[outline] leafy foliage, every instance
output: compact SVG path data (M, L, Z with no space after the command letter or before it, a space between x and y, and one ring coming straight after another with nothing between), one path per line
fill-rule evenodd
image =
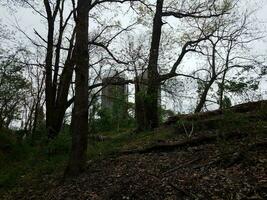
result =
M22 66L18 64L17 60L16 55L11 55L6 58L2 58L0 61L0 127L4 126L8 127L12 120L19 119L20 115L19 109L20 109L24 101L27 97L27 92L29 88L30 84L23 75L23 70Z
M241 93L245 91L250 89L254 91L258 89L259 85L259 82L254 80L245 81L243 82L242 80L238 81L233 81L231 80L230 82L229 80L225 86L225 90L226 89L230 92L237 93Z

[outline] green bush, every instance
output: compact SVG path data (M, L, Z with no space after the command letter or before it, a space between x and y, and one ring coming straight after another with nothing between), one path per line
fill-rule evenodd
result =
M51 153L55 155L55 154L58 155L62 154L65 155L65 154L68 155L70 151L71 145L71 136L69 127L65 127L57 137L53 140L48 143L48 153L51 154Z
M40 133L43 137L35 138L35 142L32 142L32 139L21 140L17 138L16 132L12 131L0 131L0 189L0 193L4 191L13 187L18 184L23 180L25 181L30 180L45 174L49 174L54 173L58 170L58 171L62 171L68 158L71 145L71 139L69 129L69 127L65 127L56 139L50 142L45 139L45 132Z
M121 129L130 128L134 126L135 121L132 117L128 116L124 116L123 118L122 110L116 109L116 106L114 109L110 109L106 108L100 109L97 114L98 114L99 118L93 120L93 121L90 126L93 127L93 131L97 133L98 132L113 131L121 131Z

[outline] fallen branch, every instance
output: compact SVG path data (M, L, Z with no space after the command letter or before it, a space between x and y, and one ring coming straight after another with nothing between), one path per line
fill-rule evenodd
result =
M236 164L237 163L241 162L246 156L245 155L247 152L253 150L257 148L266 148L267 146L267 141L262 141L260 142L254 143L249 145L243 150L239 152L234 152L236 153L232 154L232 157L228 159L227 164L226 163L225 167L228 168Z
M154 152L170 152L175 150L178 149L189 147L198 146L209 143L216 142L219 136L217 134L214 134L210 135L205 135L198 137L197 137L183 141L171 143L167 143L159 144L146 148L142 149L129 150L120 152L119 154L125 155L134 154L142 154ZM247 136L247 134L243 133L244 134L230 132L230 133L223 135L224 139L229 139L243 137Z
M200 158L195 158L197 159L190 160L190 161L178 166L167 171L162 174L165 175L173 172L180 169L188 166L192 164L193 163L197 162L198 161L202 159Z
M245 158L245 154L249 151L251 151L255 149L256 148L266 148L267 146L267 141L262 141L260 142L254 143L247 146L244 150L237 152L233 152L231 153L218 155L215 157L220 157L216 159L205 164L199 165L194 166L193 169L197 169L205 167L209 167L216 164L224 162L225 163L224 166L226 168L228 168L240 162ZM227 155L230 154L230 156L226 156L229 158L227 159L225 159L225 156Z
M179 196L182 200L184 196L185 197L190 197L191 199L195 199L194 195L192 195L192 194L177 186L171 182L169 181L167 181L166 184L170 186L174 189L179 193ZM162 182L162 180L157 176L153 174L150 173L146 173L149 175L157 180L157 181Z
M166 125L170 125L174 124L178 121L181 120L185 120L192 121L208 119L215 116L220 116L224 114L225 112L242 113L247 113L251 112L254 113L260 110L266 109L267 105L267 100L261 100L263 101L245 103L243 104L236 105L227 109L221 110L223 109L219 109L217 110L204 112L193 114L185 114L173 116L168 118L168 120L163 124Z

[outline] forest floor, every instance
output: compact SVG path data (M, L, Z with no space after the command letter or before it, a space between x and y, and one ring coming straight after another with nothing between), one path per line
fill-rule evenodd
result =
M153 132L147 133L126 133L113 137L104 136L102 141L96 141L90 148L107 148L119 143L118 148L112 148L112 151L98 152L99 156L92 157L88 162L88 168L82 175L75 179L62 181L62 173L54 173L45 175L27 182L23 182L14 189L6 191L1 199L42 199L47 200L51 199L69 200L90 199L94 200L107 199L168 199L172 200L181 199L267 199L267 130L266 109L253 110L242 112L237 111L213 115L212 113L192 120L192 116L184 116Z

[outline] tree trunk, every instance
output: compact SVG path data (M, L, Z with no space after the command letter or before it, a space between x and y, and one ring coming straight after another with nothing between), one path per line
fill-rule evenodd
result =
M230 55L232 48L232 44L233 46L232 42L230 42L230 46L227 52L227 55L225 65L225 69L223 73L221 85L219 88L219 108L222 109L223 109L223 99L225 87L225 81L226 75L228 71L229 67L229 63Z
M222 109L223 109L223 101L224 91L225 83L226 69L223 74L223 75L220 87L219 88L219 108Z
M65 112L67 108L67 100L70 84L72 78L73 70L73 57L75 50L73 50L73 42L75 34L75 30L73 31L69 49L66 62L65 62L63 70L60 76L60 80L58 82L58 76L60 56L60 51L62 40L62 36L64 29L61 24L60 31L56 34L59 34L57 41L56 50L54 45L55 35L55 21L57 18L58 11L62 12L60 6L62 2L58 0L53 3L48 0L43 0L45 6L47 17L48 28L47 39L47 50L45 62L45 86L46 120L46 126L48 137L51 139L55 138L59 133L64 119ZM54 49L56 53L54 57ZM62 23L62 21L59 22Z
M215 80L215 78L211 79L207 85L206 85L202 94L201 95L199 102L196 107L195 112L196 113L201 112L202 109L206 101L207 96L208 92L210 89L210 88L214 82Z
M159 84L158 62L159 51L161 35L162 27L162 18L163 0L157 0L156 11L153 22L152 38L150 52L148 67L148 71L147 90L145 96L144 102L145 106L145 112L144 129L154 129L154 128L158 127L159 123L158 102L158 95L160 83Z
M88 21L89 5L90 1L86 0L78 0L77 8L76 31L77 29L76 38L76 47L77 51L76 58L76 66L75 70L76 74L75 81L75 89L74 110L72 116L72 141L72 145L70 157L68 165L65 172L65 176L76 176L82 172L85 168L86 162L87 142L88 136L88 64L89 60L88 45L88 33L89 19Z
M153 129L158 127L159 125L159 109L158 100L159 94L158 96L159 89L159 85L157 82L153 81L152 81L148 83L148 87L147 94L145 100L145 110L146 118L145 122L147 123L145 127L149 130L153 130Z
M70 68L63 74L62 75L62 80L59 85L59 90L58 88L56 102L51 106L49 108L46 113L47 114L46 119L46 126L48 130L48 137L52 139L56 137L59 133L61 129L65 114L66 110L69 107L67 98L69 93L69 89L72 77L73 71L73 65L69 66L65 66L65 68Z
M3 123L1 119L0 120L0 131L3 127Z
M195 113L201 112L206 101L207 96L210 89L212 85L215 81L217 77L216 70L216 46L219 40L218 41L214 43L212 41L212 59L211 63L212 63L210 67L211 67L211 74L212 74L210 79L208 83L207 85L206 83L203 93L201 95L200 100L197 106L196 105Z
M54 113L55 115L54 108L55 100L53 95L52 80L52 69L53 49L53 42L54 26L51 24L49 24L53 22L49 22L48 35L48 39L47 52L46 59L45 64L46 62L45 79L45 88L46 108L46 127L48 134L49 137L53 137L54 133L54 130L52 125L54 120Z
M146 124L147 124L145 120L146 120L145 113L144 96L144 87L143 90L140 86L140 83L138 77L136 78L135 91L135 117L137 125L137 131L144 131L145 125Z

